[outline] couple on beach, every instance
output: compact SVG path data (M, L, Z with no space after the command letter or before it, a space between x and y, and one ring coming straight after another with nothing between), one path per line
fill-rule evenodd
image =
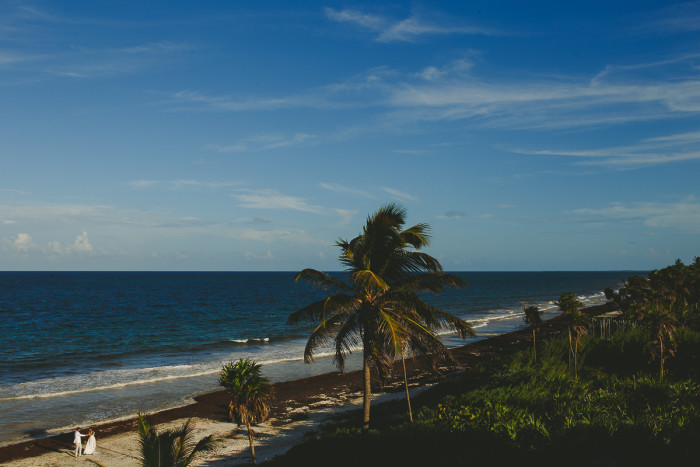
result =
M76 459L83 454L89 455L90 454L94 454L96 449L96 440L94 435L94 431L90 428L88 433L84 434L80 433L80 428L77 428L74 434L75 454ZM87 441L84 450L82 444L82 437L86 437L84 436L89 436Z

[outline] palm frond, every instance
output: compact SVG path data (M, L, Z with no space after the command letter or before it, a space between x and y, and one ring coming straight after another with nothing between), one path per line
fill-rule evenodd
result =
M351 287L340 280L326 273L313 269L308 268L299 272L294 279L296 281L302 280L311 284L313 286L325 290L352 291Z
M344 371L346 356L351 353L353 349L361 344L361 327L358 321L358 315L355 313L347 315L346 320L338 329L335 338L335 353L333 361L336 366L341 372Z
M401 239L406 243L417 249L423 248L429 246L431 238L429 224L421 223L413 226L401 232L400 235Z
M340 313L346 312L356 306L357 299L355 296L343 294L336 294L312 303L289 315L286 324L295 325L307 322L311 323L324 321L330 317Z
M468 286L468 282L458 276L452 274L439 272L427 272L408 275L392 285L393 289L398 291L416 293L423 293L427 292L437 294L441 292L446 288L460 288Z
M352 277L353 281L359 289L373 291L379 291L388 289L388 285L381 277L370 270L360 270L353 273Z
M321 347L328 346L334 337L345 324L347 320L352 318L352 315L343 313L332 316L317 326L312 332L308 340L304 350L304 359L305 363L311 363L314 359L314 353L317 348Z

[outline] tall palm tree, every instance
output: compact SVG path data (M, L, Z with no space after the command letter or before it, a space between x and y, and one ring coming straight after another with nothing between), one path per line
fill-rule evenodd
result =
M273 396L273 389L267 378L261 376L261 365L247 358L242 358L235 362L231 362L223 366L219 376L219 383L228 390L231 398L229 405L231 420L239 425L243 424L247 427L251 451L252 463L256 464L253 433L250 425L264 422L270 415L270 406Z
M448 287L460 287L467 284L461 278L444 272L438 260L419 250L429 244L429 225L419 224L404 230L406 211L395 204L387 204L367 219L362 233L350 241L339 239L336 244L341 250L339 260L345 267L349 283L317 270L303 269L294 280L303 280L333 293L326 298L312 303L289 316L288 323L295 324L306 322L318 323L308 340L304 353L304 360L308 363L313 360L315 350L324 345L333 343L335 348L334 362L340 370L344 371L346 356L358 347L363 351L363 431L369 430L371 391L371 368L386 365L399 355L403 356L406 350L423 351L442 357L449 357L449 353L435 333L438 329L452 329L461 337L475 335L469 323L425 302L418 294L427 292L438 293Z
M582 335L586 333L585 322L585 316L581 311L584 305L576 296L573 292L568 291L561 294L559 300L556 304L562 312L563 316L567 323L567 327L569 340L569 360L568 365L570 370L572 357L573 359L575 377L577 377L577 354L578 344Z
M642 324L649 329L652 337L652 342L658 345L658 350L652 352L652 358L659 360L659 378L663 381L664 373L664 361L675 354L675 334L677 330L678 321L671 310L671 306L667 304L665 306L658 302L652 302L643 309L640 317Z
M533 338L533 344L534 358L535 362L537 361L536 332L542 322L540 311L537 306L530 305L524 307L524 312L525 316L524 319L526 324L530 325L532 330Z
M169 430L158 432L155 428L143 414L139 414L137 423L139 436L139 441L143 467L185 467L190 465L198 454L215 450L219 442L211 435L204 437L195 443L193 436L193 426L190 418L181 427Z

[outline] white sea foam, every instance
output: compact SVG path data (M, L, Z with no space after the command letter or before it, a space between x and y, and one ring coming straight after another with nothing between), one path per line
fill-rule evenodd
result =
M264 338L255 338L235 339L231 339L230 342L239 343L261 342L269 342L270 338L266 337Z

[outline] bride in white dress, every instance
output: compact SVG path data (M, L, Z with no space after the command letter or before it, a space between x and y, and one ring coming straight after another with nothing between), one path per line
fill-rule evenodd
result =
M94 433L94 432L91 428L89 432L89 437L86 443L85 449L83 450L83 454L88 454L86 455L94 454L96 449L96 439Z

